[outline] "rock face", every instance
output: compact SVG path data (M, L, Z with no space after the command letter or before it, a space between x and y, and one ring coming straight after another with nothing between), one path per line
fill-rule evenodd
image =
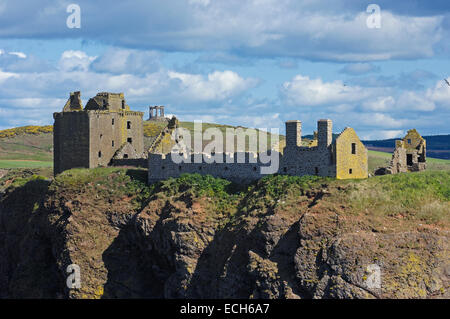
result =
M450 271L448 229L417 224L387 227L369 222L367 216L349 213L349 207L334 200L350 190L319 183L305 187L281 186L276 197L271 192L271 185L261 181L242 193L233 192L222 196L217 189L212 193L198 193L187 183L168 182L149 189L135 182L131 173L124 170L111 171L108 175L87 178L64 174L51 183L40 179L29 180L24 186L8 188L0 200L0 293L2 298L215 298L449 298ZM81 289L68 289L66 267L71 264L79 264L81 272ZM379 266L381 286L370 285L370 264Z

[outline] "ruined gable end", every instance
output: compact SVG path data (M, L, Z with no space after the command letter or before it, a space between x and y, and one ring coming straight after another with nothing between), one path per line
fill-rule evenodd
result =
M368 176L368 151L357 135L354 129L348 127L337 137L334 145L336 162L336 178L340 179L367 178Z
M63 112L82 111L83 109L83 107L81 99L81 92L79 91L75 91L77 92L71 92L68 100L64 106L63 108Z

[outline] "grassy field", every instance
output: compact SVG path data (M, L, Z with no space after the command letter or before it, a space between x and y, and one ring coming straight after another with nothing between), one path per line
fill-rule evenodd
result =
M42 161L22 160L0 160L0 168L4 169L15 168L35 168L48 167L52 167L54 162L50 161Z

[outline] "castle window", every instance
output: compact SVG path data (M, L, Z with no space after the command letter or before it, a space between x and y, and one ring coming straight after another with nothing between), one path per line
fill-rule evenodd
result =
M284 167L283 170L286 174L287 171L287 167Z
M127 138L127 142L131 144L132 144L132 138Z
M199 168L198 166L199 170L202 170L202 167L200 165Z
M257 171L257 167L253 167L253 171Z
M319 173L319 168L317 167L315 167L315 175L318 175Z
M349 174L352 174L352 169L350 167L349 172Z
M123 157L124 159L128 159L128 154L124 154Z
M112 125L116 124L115 123L114 119L112 119Z
M102 139L103 135L101 133L100 135L100 139Z
M112 147L114 147L115 143L114 144L114 139L112 142Z
M101 158L102 156L102 154L100 150L98 153L98 157Z
M409 139L407 140L408 144L411 144L411 139Z
M161 169L164 170L165 168L165 166L162 166Z
M352 149L352 154L356 154L356 143L352 143L351 145Z
M228 167L223 168L226 170L228 170Z
M107 103L105 99L103 99L103 107L106 107L107 105Z
M128 121L127 124L127 129L131 129L131 121Z
M182 170L182 166L179 166L179 170L181 171Z
M125 109L125 102L126 101L122 100L122 109Z

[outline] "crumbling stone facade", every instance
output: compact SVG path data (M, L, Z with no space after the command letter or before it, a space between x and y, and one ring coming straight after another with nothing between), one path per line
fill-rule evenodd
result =
M282 155L271 151L274 156L278 157L279 163L278 169L275 173L299 176L308 175L329 176L341 179L354 178L368 178L368 167L367 150L352 128L347 128L333 141L331 120L318 120L317 140L309 146L302 146L300 121L286 121L286 146ZM261 159L262 154L247 153L228 153L214 154L215 159L217 155L223 160L211 163L212 154L192 153L182 154L184 159L190 159L179 163L172 158L172 153L166 155L149 153L148 179L150 183L171 177L178 177L184 173L193 173L206 174L239 182L252 181L262 177L261 168L268 166L267 161ZM245 157L244 164L237 160L240 155Z
M402 140L397 140L395 149L389 166L380 168L375 171L375 175L394 174L408 172L422 171L426 169L426 140L418 133L416 129L410 129Z
M77 167L91 168L110 165L113 158L145 158L143 136L143 112L131 111L124 98L124 94L103 92L90 99L83 109L80 92L72 92L62 112L54 113L54 175L58 174L65 170Z

